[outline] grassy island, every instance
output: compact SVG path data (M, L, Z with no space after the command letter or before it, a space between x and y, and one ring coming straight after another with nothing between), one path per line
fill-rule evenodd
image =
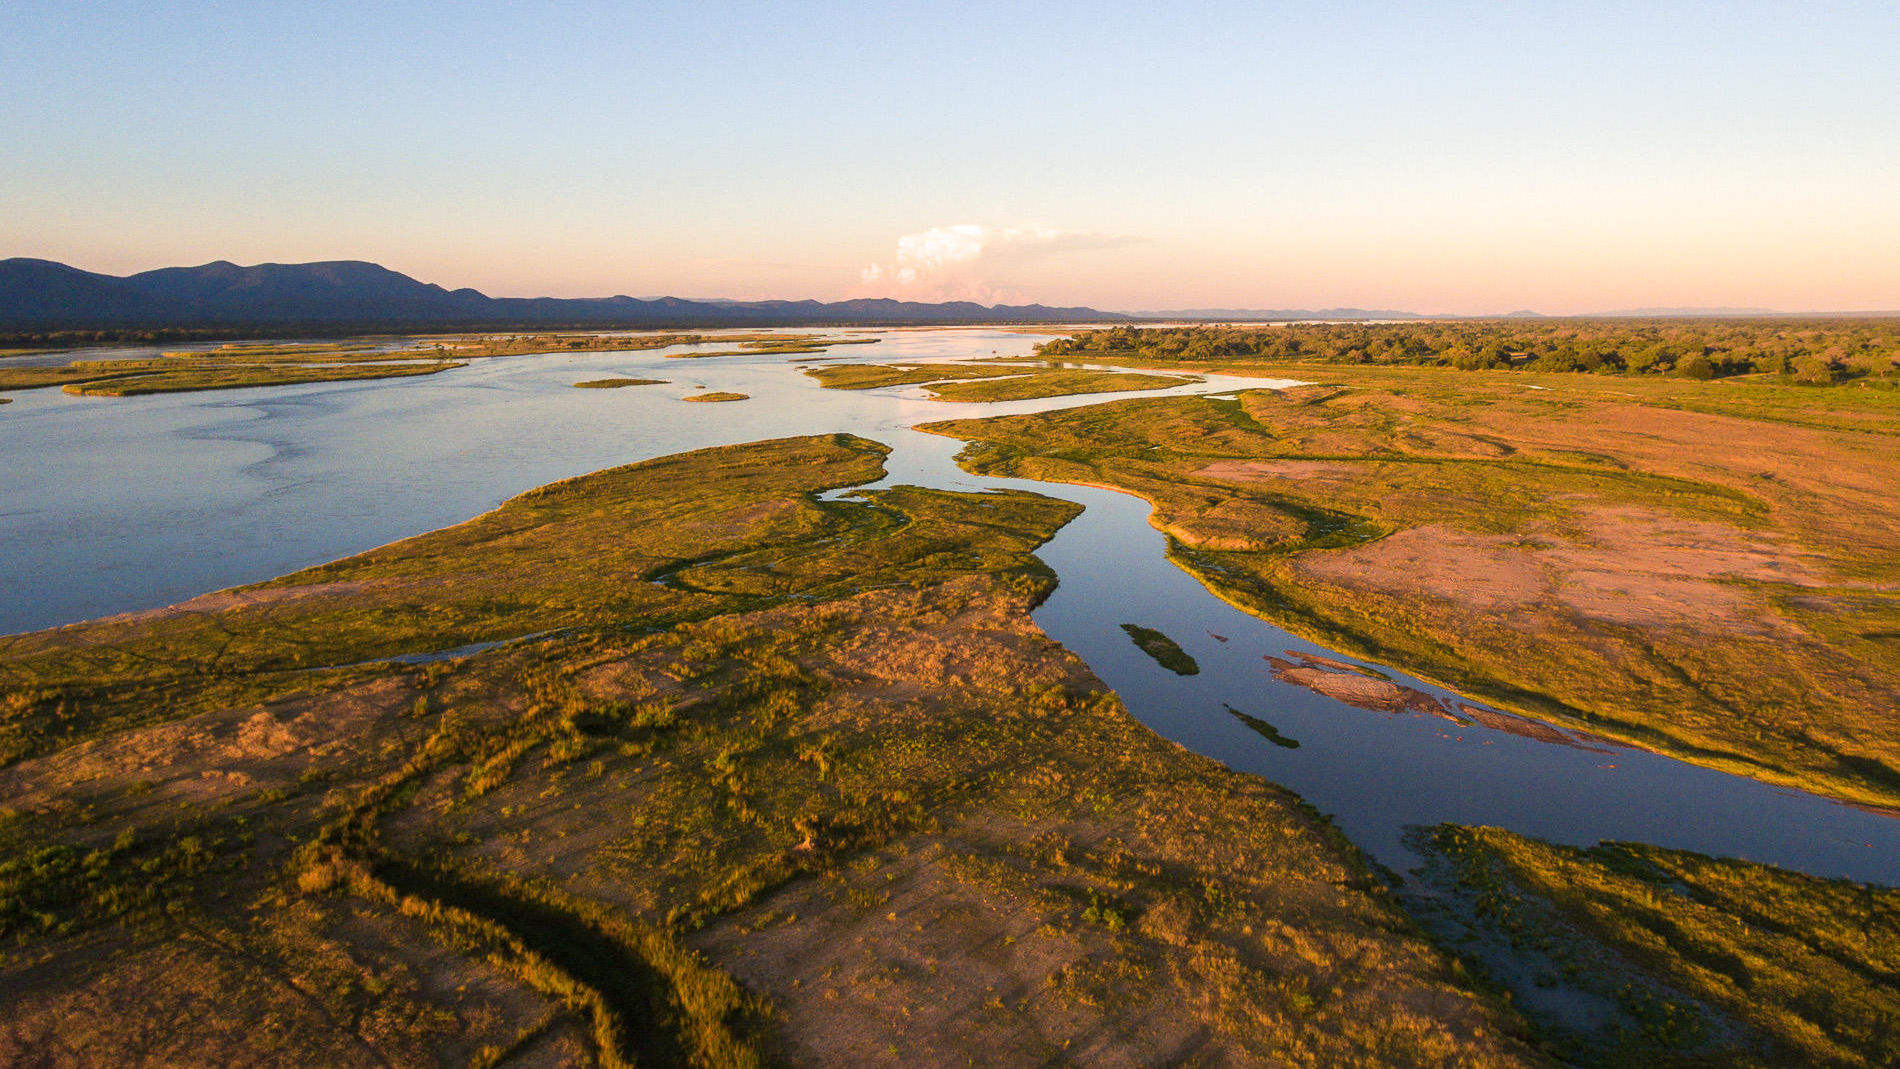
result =
M613 389L637 386L664 384L667 380L631 377L615 377L581 381L572 384L577 388L594 389Z
M1013 377L950 383L931 387L935 400L950 402L988 402L1080 394L1167 389L1197 381L1190 377L1117 372L1069 368L1057 368Z
M1408 927L1350 848L1292 795L1157 739L1027 617L1053 578L1029 553L1077 511L1073 504L1021 493L970 495L899 487L828 503L815 494L879 477L883 447L842 434L705 450L552 484L464 524L274 581L72 627L1 639L0 958L0 1061L51 1048L229 1064L268 1061L285 1051L331 1064L898 1065L920 1061L1025 1064L1118 1057L1254 1062L1295 1049L1334 1065L1537 1065L1505 1012L1464 988L1455 969Z
M1196 381L1190 377L1053 367L1038 362L1032 365L1006 364L843 365L817 368L806 371L828 388L853 390L905 385L926 385L934 400L950 402L992 402L1089 393L1164 389Z
M670 358L705 358L768 355L806 355L824 353L832 346L847 345L876 344L883 339L876 337L858 337L846 338L817 335L763 335L749 340L741 338L716 338L708 340L738 342L738 348L726 350L685 352L668 354Z
M846 390L861 390L974 378L980 379L1020 373L1024 369L1007 366L958 363L937 363L917 365L847 364L814 368L805 372L827 388Z
M283 365L257 366L213 364L66 383L62 388L66 393L84 396L126 397L149 394L393 378L428 375L467 366L461 362L444 361L354 365L332 364L313 366Z
M1199 674L1199 664L1173 640L1161 631L1125 622L1121 627L1135 645L1164 668L1182 676Z
M689 402L708 402L713 403L743 401L749 399L750 395L738 392L726 391L711 391L709 392L689 394L682 399Z

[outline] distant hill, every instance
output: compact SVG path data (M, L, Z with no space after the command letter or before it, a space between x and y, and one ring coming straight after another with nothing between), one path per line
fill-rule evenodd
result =
M1087 322L1124 320L1128 317L1081 307L1057 308L1038 304L985 306L971 302L924 303L883 299L729 302L619 296L604 298L492 298L470 288L449 290L364 261L239 266L223 260L195 267L165 268L122 277L89 272L44 259L0 259L0 329L20 331L154 328L363 329L478 329L538 327L682 327Z

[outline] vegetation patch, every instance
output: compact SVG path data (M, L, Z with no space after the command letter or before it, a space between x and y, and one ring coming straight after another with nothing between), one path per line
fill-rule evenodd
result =
M1900 393L1810 388L1742 378L1605 377L1338 365L1317 385L1215 398L1130 399L1058 412L931 424L924 428L971 441L960 462L975 472L1117 487L1149 499L1173 559L1230 602L1327 647L1402 670L1505 710L1732 771L1868 804L1900 806L1900 650L1879 636L1900 631L1900 506L1890 489L1899 482ZM1311 374L1248 364L1251 374ZM1320 682L1341 682L1289 664Z
M1125 622L1121 627L1135 645L1163 667L1178 675L1186 676L1200 673L1198 663L1170 638L1160 631Z
M1022 375L976 381L946 383L931 387L933 399L950 402L992 402L1080 394L1168 389L1198 380L1189 377L1092 370L1073 368L1056 368Z
M1900 326L1885 318L1776 319L1620 319L1529 323L1498 320L1391 324L1301 323L1267 327L1122 327L1085 331L1036 346L1044 357L1129 358L1147 363L1431 366L1455 369L1677 377L1697 381L1737 376L1808 385L1851 383L1890 390L1900 386Z
M739 342L739 348L727 350L687 352L668 354L670 358L702 358L786 354L796 355L825 353L831 346L873 344L882 341L877 337L858 337L846 338L817 335L763 335L750 340L732 339Z
M462 366L470 359L533 354L636 351L724 340L743 345L779 346L787 336L755 333L577 333L440 335L388 341L360 339L315 343L228 343L213 349L172 351L155 358L74 361L63 367L0 368L0 391L61 386L66 392L88 396L132 396L145 394L428 375ZM828 341L824 344L857 344L877 338Z
M993 365L989 366L961 363L934 363L916 365L849 364L810 368L804 373L816 379L826 388L846 390L860 390L968 379L981 379L1019 373L1019 369Z
M1275 727L1266 721L1229 706L1224 706L1227 712L1242 724L1277 746L1288 749L1297 749L1301 745L1298 741L1283 734Z
M689 394L682 399L691 402L729 402L748 400L750 395L744 393L727 391L712 391L708 392Z
M1031 554L1078 506L1030 494L965 494L899 487L828 502L822 492L876 480L885 449L842 434L699 451L551 484L463 524L280 579L145 613L0 640L7 760L0 770L8 955L0 964L0 1061L80 1048L116 1064L152 1052L229 1064L834 1064L1266 1061L1294 1048L1333 1065L1535 1065L1508 1012L1468 990L1444 958L1409 928L1360 859L1293 796L1156 738L1028 618L1054 578ZM388 658L512 637L520 640L418 664Z
M66 383L62 388L66 393L84 396L123 397L150 394L291 385L322 382L349 381L429 375L466 366L462 363L445 361L436 363L332 364L313 366L289 365L244 366L224 363Z
M635 386L663 384L668 380L627 377L615 377L581 381L573 384L576 388L599 389L614 389Z
M1588 849L1552 845L1494 828L1440 826L1415 837L1432 861L1424 876L1437 895L1414 894L1415 907L1431 928L1514 993L1555 1052L1573 1064L1609 1067L1667 1065L1781 1066L1785 1065L1890 1066L1895 1052L1891 1023L1900 1012L1900 890L1815 878L1763 865L1629 843L1607 843Z

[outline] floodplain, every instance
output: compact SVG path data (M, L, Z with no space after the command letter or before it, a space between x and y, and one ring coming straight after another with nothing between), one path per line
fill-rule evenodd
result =
M1889 1064L1895 936L1891 834L1895 521L1877 489L1894 474L1895 396L1845 373L1830 382L1208 359L1090 352L1082 369L971 361L982 334L947 345L889 333L918 356L798 371L765 339L652 388L576 398L574 368L631 378L674 352L601 349L537 369L531 353L409 382L285 385L236 402L286 417L481 375L532 422L558 394L569 436L711 392L750 395L631 465L544 483L469 521L377 548L331 540L333 562L184 601L0 640L0 832L7 1056L61 1048L94 1060L370 1064L1255 1063L1339 1065ZM1516 763L1549 795L1571 776L1610 807L1651 798L1658 845L1596 845L1594 813L1555 826L1504 769ZM1375 816L1346 793L1464 776L1460 802L1524 831L1449 826L1428 807ZM1794 837L1699 840L1692 798L1723 792ZM982 403L914 391L1015 383ZM26 423L63 419L60 407L23 394ZM1798 841L1869 835L1868 855ZM858 431L770 435L818 419Z

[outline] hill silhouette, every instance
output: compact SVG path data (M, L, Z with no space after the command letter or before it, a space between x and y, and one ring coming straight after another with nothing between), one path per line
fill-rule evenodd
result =
M223 260L195 267L164 268L122 277L90 272L41 258L0 259L0 330L77 330L127 328L485 329L515 327L684 327L873 324L877 325L1109 321L1129 318L1084 307L1050 307L1039 304L986 306L964 301L935 303L876 299L843 300L699 301L676 298L494 298L471 288L449 290L365 261L348 261L242 266Z

